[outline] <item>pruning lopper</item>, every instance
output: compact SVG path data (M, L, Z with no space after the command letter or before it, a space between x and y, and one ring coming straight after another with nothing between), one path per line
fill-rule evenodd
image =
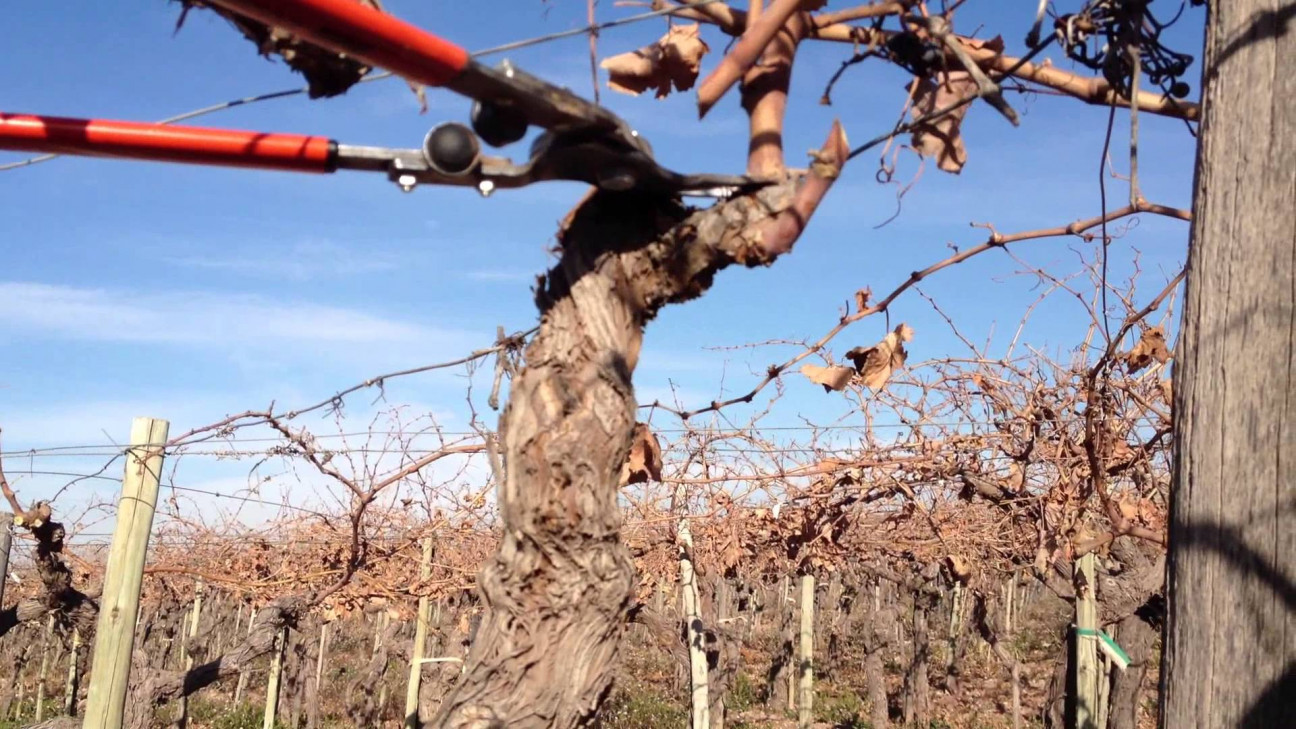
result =
M443 87L474 100L470 115L471 127L455 122L442 123L427 133L420 149L400 149L342 144L326 137L117 121L0 113L0 149L315 173L349 170L381 172L407 192L419 184L474 186L485 196L497 189L510 189L550 180L580 181L611 191L640 191L657 195L723 197L753 190L769 183L742 176L704 174L684 175L659 166L647 141L611 111L505 63L493 68L475 62L465 49L375 9L349 0L204 0L273 27L282 28L311 43L426 86ZM545 129L531 145L529 159L521 164L482 154L481 141L497 148L520 140L531 125Z

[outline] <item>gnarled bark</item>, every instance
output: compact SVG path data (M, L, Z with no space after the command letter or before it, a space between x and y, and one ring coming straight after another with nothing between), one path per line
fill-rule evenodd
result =
M619 538L618 480L631 443L637 405L631 384L645 325L663 305L696 298L710 286L717 271L732 264L767 265L789 248L844 163L848 145L837 125L808 177L694 213L676 202L632 194L593 193L573 212L560 235L563 256L536 294L542 322L525 355L526 365L514 380L500 427L505 459L497 493L504 530L498 553L483 569L478 583L488 610L469 655L466 672L432 724L455 729L576 727L589 724L611 690L618 649L633 602L634 568L628 551Z
M222 654L188 671L168 671L149 666L147 657L143 650L135 650L131 675L131 686L124 725L133 729L147 729L151 724L155 709L184 695L190 695L224 678L236 675L251 662L270 653L274 646L275 637L284 626L293 626L315 602L312 594L282 598L260 609L256 619L244 641Z
M1143 611L1124 618L1118 625L1115 637L1131 659L1126 670L1114 672L1110 697L1108 729L1137 729L1139 722L1140 694L1148 669L1148 660L1158 632L1148 621L1149 616Z
M933 605L934 598L924 593L915 593L914 598L913 613L913 652L911 662L905 677L905 692L904 715L906 724L916 724L920 726L928 726L931 709L930 686L928 673L930 653L930 642L928 626L929 611Z

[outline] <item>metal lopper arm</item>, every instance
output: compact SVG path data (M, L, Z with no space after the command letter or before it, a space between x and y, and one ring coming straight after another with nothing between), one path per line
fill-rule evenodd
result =
M769 183L734 175L682 175L657 165L647 142L611 111L505 63L494 69L475 62L463 48L373 8L348 0L203 0L272 26L284 28L315 44L426 85L441 86L475 100L472 131L461 124L443 124L430 131L420 150L343 145L325 137L128 122L0 113L0 149L304 172L327 173L342 169L382 172L407 191L419 184L474 186L483 194L552 179L584 182L608 190L637 190L654 194L721 197L755 189ZM547 130L533 143L529 159L521 164L482 154L478 138L496 147L520 140L530 124Z

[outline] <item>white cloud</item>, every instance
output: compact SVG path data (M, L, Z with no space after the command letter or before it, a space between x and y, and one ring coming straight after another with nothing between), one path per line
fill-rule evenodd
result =
M259 296L202 292L139 293L22 282L0 282L0 310L6 313L0 321L0 330L17 330L49 336L84 340L230 346L293 342L369 345L457 337L458 333L380 317L362 311L303 302L278 302Z
M171 421L171 434L176 435L192 427L217 420L227 413L237 411L230 408L233 398L226 402L207 394L193 392L182 395L170 394L146 399L95 400L78 399L49 402L38 408L6 406L0 418L5 448L10 451L51 446L98 444L111 451L111 445L128 443L132 418L141 416L162 418ZM59 456L66 465L74 465L67 456ZM257 403L246 401L244 409Z
M254 252L221 256L200 255L163 257L165 262L184 267L226 271L243 275L303 281L323 277L337 277L393 270L397 268L400 260L395 254L369 251L359 253L331 241L319 240L305 240L277 250L266 251L263 247Z

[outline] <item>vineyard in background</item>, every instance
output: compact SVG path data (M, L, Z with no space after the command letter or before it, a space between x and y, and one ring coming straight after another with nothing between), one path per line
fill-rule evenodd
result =
M1151 726L1162 592L1171 428L1166 333L1178 277L1145 303L1136 302L1134 280L1113 293L1127 315L1105 348L1097 320L1062 362L1021 341L1026 317L1003 356L991 357L970 343L964 356L908 362L903 344L916 335L904 324L874 346L851 349L841 364L805 365L800 371L865 418L861 425L761 426L781 402L777 393L744 425L720 417L674 420L661 404L646 406L620 479L621 535L631 549L638 579L624 659L607 727L681 726L688 723L690 699L703 690L711 726L946 726L955 727L1062 726L1070 666L1087 648L1095 673L1093 707L1116 727ZM246 412L168 439L161 452L159 511L148 546L127 713L129 725L246 726L398 726L410 708L429 716L458 676L480 617L477 570L498 549L497 436L485 428L454 433L400 406L384 411L364 433L296 426L306 411L340 414L349 395L385 384L384 375L296 413ZM47 502L31 503L5 485L18 522L0 626L0 718L18 725L84 710L92 666L88 646L98 621L113 503L91 504L70 524ZM6 453L9 476L63 473L69 490L91 481L118 481L140 450L75 446ZM250 488L223 494L186 486L185 469L207 458L245 466ZM527 336L523 333L450 365L470 369L494 363L503 389ZM1124 668L1075 635L1074 627L1106 630L1129 656ZM253 485L296 481L310 499L266 500ZM1093 268L1042 295L1095 283L1082 302L1099 296ZM254 504L275 513L256 524L237 515ZM66 473L67 462L102 464L84 473Z
M962 2L878 1L829 10L821 0L621 1L602 23L588 0L588 24L463 53L463 62L570 38L588 42L590 82L629 95L695 94L699 119L724 99L742 105L747 174L770 184L699 209L660 196L591 191L558 225L553 265L534 285L538 323L450 361L375 375L311 403L272 404L173 429L166 413L136 420L129 444L54 443L0 454L0 729L245 729L581 727L1012 729L1136 729L1194 721L1254 726L1291 708L1291 649L1264 644L1290 623L1288 419L1276 394L1290 388L1290 226L1272 212L1291 208L1291 110L1277 74L1253 74L1290 49L1286 12L1251 2L1155 4L1139 0L968 4L1002 27L984 27ZM1009 232L982 221L927 260L903 260L898 281L877 281L878 251L861 249L834 263L860 269L816 338L740 343L714 321L715 343L751 369L722 374L714 395L649 398L639 365L646 327L666 308L704 296L724 269L768 267L789 252L846 168L895 193L893 220L905 213L926 168L958 175L970 157L1034 184L1033 164L1065 170L1038 183L1089 217ZM277 98L330 96L394 75L367 60L241 15L231 2L183 0L181 14L217 15L303 77L308 86L232 100L168 118L165 125ZM788 108L832 105L839 102L822 148L784 158ZM1140 163L1155 197L1177 189L1160 162L1198 149L1192 212L1144 196ZM466 383L463 400L415 407L398 386L435 371ZM1025 144L962 126L969 113L1013 128L1043 119L1048 131ZM1050 204L1032 188L972 189L999 211ZM1176 241L1180 223L1191 223L1193 266L1162 249L1146 264L1137 246ZM1090 119L1028 115L1043 96L1096 111ZM1017 284L987 294L985 278L945 278L983 264ZM1203 64L1167 45L1191 39L1200 15L1206 15ZM633 44L600 36L601 31L660 22ZM876 64L897 75L851 86L850 76ZM56 152L0 165L0 172L47 162L65 151ZM359 0L347 18L382 10L378 0ZM1095 155L1083 174L1070 169L1090 142ZM815 92L792 95L793 65ZM426 88L407 75L412 97L427 110ZM725 315L767 317L759 301ZM1248 437L1278 458L1255 458ZM819 283L805 272L787 290Z

